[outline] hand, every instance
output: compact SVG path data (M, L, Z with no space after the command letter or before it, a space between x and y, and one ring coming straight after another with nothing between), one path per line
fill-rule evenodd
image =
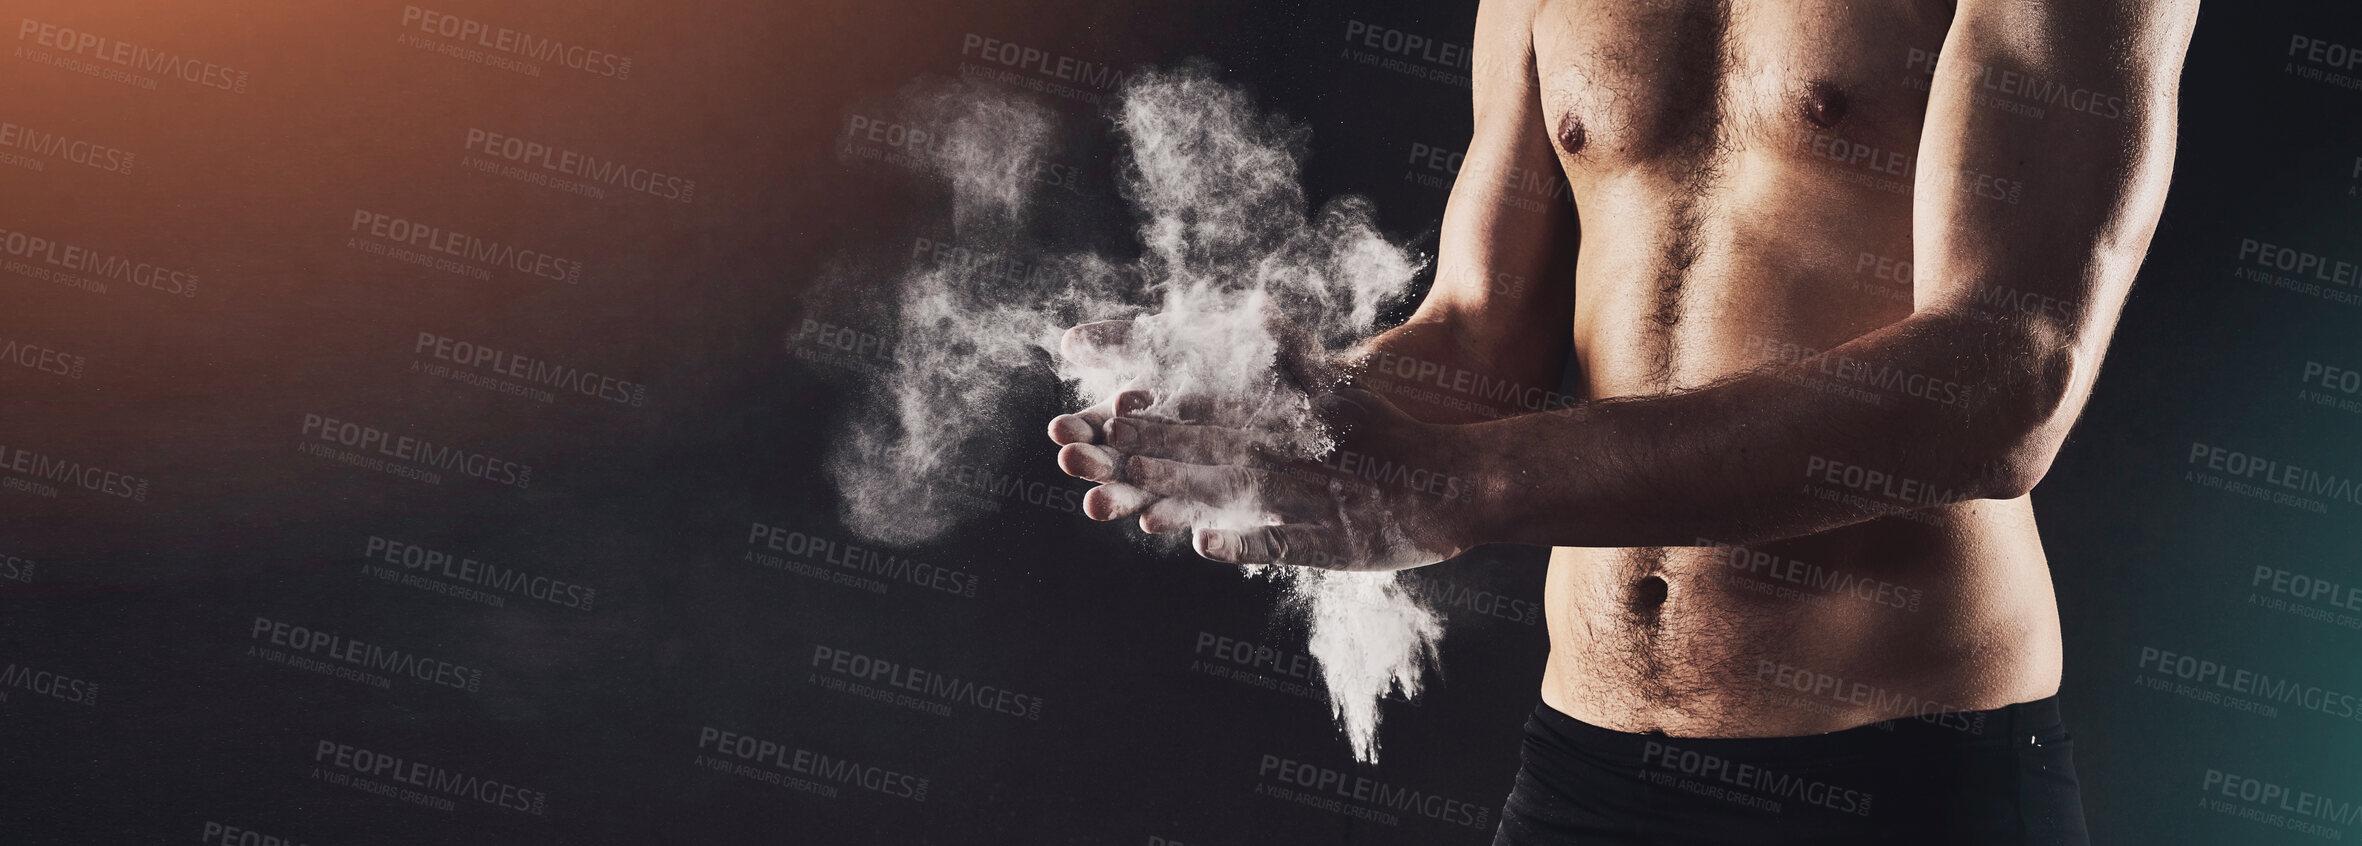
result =
M1112 419L1123 418L1221 427L1235 435L1236 443L1271 449L1284 454L1312 454L1324 435L1311 413L1311 396L1336 384L1342 375L1311 335L1273 310L1258 305L1243 313L1174 317L1154 315L1136 321L1108 320L1074 327L1062 338L1061 355L1088 389L1095 383L1106 398L1081 411L1051 420L1048 436L1062 447L1059 466L1070 475L1107 482L1085 495L1084 514L1102 522L1142 515L1160 496L1120 480L1125 453L1109 444L1105 428Z
M1477 513L1475 479L1448 468L1468 466L1455 458L1448 427L1418 422L1373 393L1347 388L1315 401L1318 417L1337 438L1336 446L1316 459L1282 458L1259 451L1243 464L1223 460L1236 457L1201 448L1222 438L1174 426L1118 419L1110 422L1118 445L1135 451L1127 471L1136 486L1162 497L1143 514L1143 527L1153 531L1188 523L1194 530L1194 550L1207 559L1237 564L1294 564L1344 570L1398 570L1438 563L1472 547ZM1202 458L1219 462L1212 466L1193 463Z
M1472 466L1457 457L1445 427L1418 422L1375 395L1360 390L1296 391L1306 415L1271 413L1269 395L1246 403L1200 394L1161 395L1137 388L1118 391L1090 409L1053 419L1049 435L1061 446L1061 470L1102 484L1085 495L1084 511L1095 520L1138 516L1142 530L1163 534L1191 528L1196 552L1210 560L1249 565L1280 563L1353 570L1395 570L1435 563L1467 549L1476 512L1474 481L1445 468ZM1070 360L1110 368L1139 353L1131 324L1111 322L1075 328L1062 344ZM1273 380L1294 388L1286 376Z

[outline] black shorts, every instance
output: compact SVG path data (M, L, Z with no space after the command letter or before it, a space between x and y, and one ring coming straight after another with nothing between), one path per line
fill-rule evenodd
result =
M1587 724L1542 704L1526 724L1521 767L1496 833L1495 846L1580 844L2088 844L2071 751L2054 697L1986 711L1942 713L1899 719L1821 735L1765 738L1686 738L1621 732Z

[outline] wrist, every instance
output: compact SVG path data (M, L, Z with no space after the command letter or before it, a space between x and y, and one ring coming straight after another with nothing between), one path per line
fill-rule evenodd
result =
M1481 431L1482 424L1427 424L1427 442L1435 446L1450 480L1446 519L1451 534L1462 550L1503 540L1505 507L1513 498L1509 493L1510 484L1497 466L1495 453Z

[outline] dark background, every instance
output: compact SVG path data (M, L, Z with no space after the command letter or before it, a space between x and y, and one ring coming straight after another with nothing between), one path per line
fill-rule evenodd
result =
M1469 131L1465 84L1360 62L1344 35L1355 22L1465 46L1474 4L1218 3L452 3L431 10L631 57L625 79L542 63L535 75L419 49L399 4L20 2L0 64L0 120L136 154L128 171L23 148L0 172L0 227L196 275L183 295L115 278L102 293L20 273L37 255L0 270L0 341L80 358L73 373L0 361L0 445L149 480L139 500L1 469L0 608L0 843L182 843L231 826L303 843L1484 843L1509 784L1547 641L1538 623L1539 551L1486 548L1421 576L1500 613L1455 609L1439 673L1420 702L1387 707L1382 766L1356 768L1319 698L1286 690L1304 635L1274 610L1274 588L1082 519L1034 428L1064 403L1047 381L1013 386L1017 424L947 408L947 425L1007 425L1016 450L981 473L1022 483L946 541L887 552L962 574L973 597L899 580L846 586L826 556L753 560L753 526L872 549L841 527L822 455L893 342L878 287L919 238L940 238L941 193L912 169L865 157L855 121L888 118L906 85L1000 67L962 49L976 35L1124 70L1206 57L1261 104L1311 127L1311 195L1366 194L1392 236L1431 248L1446 191L1410 182L1412 144L1461 147ZM2099 843L2303 843L2362 835L2294 832L2206 805L2209 770L2362 803L2362 725L2303 707L2262 716L2148 688L2140 650L2159 648L2341 691L2362 690L2362 630L2259 604L2258 565L2362 583L2355 503L2331 500L2322 514L2232 495L2190 476L2197 441L2351 477L2362 472L2361 415L2300 397L2307 361L2362 368L2361 308L2242 277L2242 238L2362 263L2362 91L2302 76L2291 35L2362 46L2362 13L2326 3L2209 5L2189 55L2174 192L2088 413L2035 497L2061 600L2068 660L2063 695ZM616 188L591 198L462 168L469 129L507 133L696 180L690 203ZM432 485L300 452L307 413L339 418L532 466L524 488L448 473ZM385 689L277 664L252 652L258 616L481 669L474 692L401 676ZM1058 155L1081 175L1057 237L1120 251L1125 227L1101 113L1113 89L1031 74L1065 91L1036 94L1072 126ZM494 267L481 279L367 253L354 210L376 210L582 262L573 284ZM644 385L643 405L555 392L548 402L416 371L420 332L459 339ZM731 731L927 779L924 802L840 783L833 798L707 768L704 730ZM326 740L547 793L538 815L460 798L449 811L324 781ZM853 651L1039 698L1038 719L950 702L938 713L831 690L817 648ZM482 586L498 606L380 577L365 554L373 537L397 540L595 590L590 608ZM1275 756L1481 807L1481 827L1398 812L1391 824L1266 796ZM60 68L20 26L28 18L248 72L243 93L134 70L154 88ZM1246 669L1200 646L1219 637L1265 646L1277 665ZM377 559L373 566L451 587L466 583Z

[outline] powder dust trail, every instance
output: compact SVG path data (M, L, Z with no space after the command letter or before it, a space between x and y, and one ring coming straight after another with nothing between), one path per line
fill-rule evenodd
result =
M1146 388L1159 397L1211 398L1219 416L1268 434L1271 448L1315 458L1335 445L1312 412L1313 393L1334 387L1285 377L1287 351L1312 345L1332 353L1377 331L1380 310L1406 296L1424 260L1378 233L1367 201L1348 196L1311 211L1298 176L1308 132L1281 119L1259 114L1247 96L1196 68L1139 74L1124 91L1113 121L1124 148L1118 187L1138 217L1139 257L1121 262L1084 252L1054 254L1021 240L1041 188L1032 170L1055 146L1056 120L1038 104L966 82L903 94L911 125L934 127L924 166L951 190L953 226L963 243L979 244L1030 269L1014 278L993 261L956 262L906 269L892 291L897 339L893 365L835 445L827 467L842 496L847 527L872 540L909 546L939 538L983 509L953 481L963 469L1000 467L1015 437L1037 437L1043 420L1013 420L1001 400L1010 385L1055 375L1086 405L1126 388ZM1282 585L1288 609L1302 617L1337 721L1358 761L1376 762L1380 702L1392 690L1415 699L1442 633L1441 618L1391 572L1350 572L1275 565L1244 570ZM1133 320L1134 361L1092 369L1058 357L1061 335L1072 324L1116 318ZM1302 335L1281 335L1275 314L1302 328Z

